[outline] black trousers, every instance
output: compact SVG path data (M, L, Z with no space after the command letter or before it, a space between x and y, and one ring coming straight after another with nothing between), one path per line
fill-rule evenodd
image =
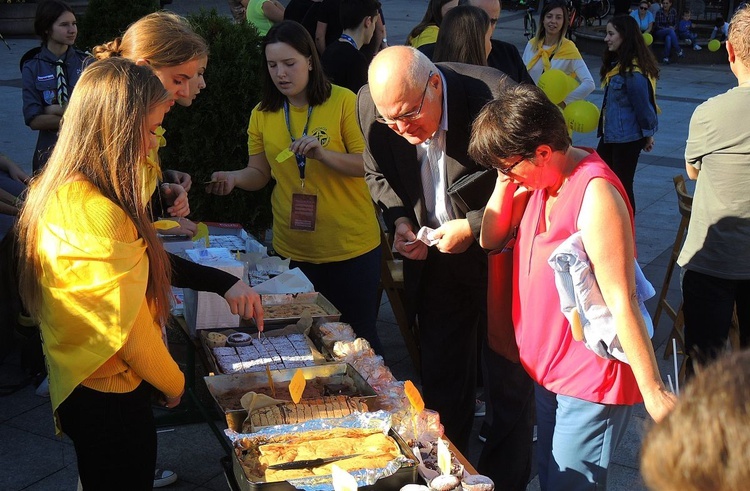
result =
M422 382L423 396L427 407L438 411L446 434L461 452L466 452L474 418L477 376L477 335L480 323L486 326L487 272L487 254L475 243L466 252L459 254L443 254L432 247L422 268L417 295L417 315L419 323L422 369ZM409 272L405 264L405 275Z
M685 322L685 341L688 353L688 375L692 375L696 366L704 364L722 354L725 350L735 305L737 310L740 332L740 346L745 349L750 343L750 280L727 280L687 269L684 275L682 284L683 294L683 311Z
M534 415L534 384L520 363L513 363L490 349L485 345L482 355L486 369L485 376L485 392L487 396L488 422L489 431L476 469L493 480L497 490L518 491L525 491L530 477L532 454Z
M133 392L119 394L101 392L80 386L59 406L58 412L63 432L72 439L76 453L79 475L84 490L105 490L142 491L152 490L156 463L157 444L155 424L151 406L151 395L154 388L143 381Z
M644 146L646 139L644 138L631 142L619 143L605 143L601 138L597 148L597 152L617 176L620 180L627 194L634 213L636 209L633 187L634 187L634 177L640 153Z

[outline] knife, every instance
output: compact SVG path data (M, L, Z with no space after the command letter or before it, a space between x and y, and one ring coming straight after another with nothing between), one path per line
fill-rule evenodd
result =
M302 469L318 467L330 463L355 457L362 454L353 454L341 456L294 461L285 463L274 464L267 467L267 469L276 470L283 470Z

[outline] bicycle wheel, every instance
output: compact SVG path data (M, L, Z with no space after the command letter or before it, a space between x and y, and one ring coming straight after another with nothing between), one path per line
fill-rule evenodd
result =
M524 19L524 34L527 39L533 38L536 34L537 29L536 25L536 21L531 13L527 13Z
M609 14L610 10L610 0L600 0L597 4L594 14L597 19L601 20Z

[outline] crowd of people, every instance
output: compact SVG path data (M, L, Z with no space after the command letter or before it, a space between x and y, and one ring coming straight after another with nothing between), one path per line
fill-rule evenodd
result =
M285 7L276 0L229 1L235 20L253 24L261 35L262 94L247 124L248 166L230 171L215 169L202 191L223 197L237 188L256 192L272 183L273 249L303 271L377 353L383 353L376 326L381 260L379 218L393 235L393 248L403 259L407 312L420 326L421 387L426 406L439 412L447 436L461 452L468 448L481 373L487 407L485 442L477 467L501 489L525 490L531 473L535 424L538 475L542 490L606 488L609 464L637 405L642 402L656 424L644 452L657 462L658 444L680 448L678 422L703 417L692 407L710 394L709 377L699 372L723 353L733 316L739 320L741 347L748 346L750 258L744 245L750 208L745 191L748 136L740 125L750 73L750 8L738 9L726 27L718 25L738 87L699 106L692 118L685 156L688 176L698 180L688 236L678 263L684 268L685 341L697 387L680 400L663 383L637 296L633 179L641 152L653 149L658 126L657 84L659 66L642 33L664 40L664 64L678 45L692 26L678 22L670 0L653 16L647 3L607 20L599 78L603 91L596 150L574 146L563 109L590 96L596 83L575 44L565 36L570 23L566 3L547 1L540 12L538 31L521 54L513 45L493 38L501 11L500 0L432 0L404 46L387 46L382 8L379 0L294 0ZM164 11L145 16L125 28L122 35L85 53L75 47L77 29L73 10L62 0L40 2L34 27L42 42L22 59L24 120L39 133L31 176L0 154L0 232L18 245L18 287L26 313L38 322L43 342L55 428L73 439L83 489L105 489L115 473L127 489L151 489L157 476L155 426L151 405L155 397L167 409L180 404L185 379L164 341L171 285L215 292L225 298L232 311L264 328L260 295L236 277L166 253L153 222L167 216L179 223L172 233L192 235L197 227L189 220L191 175L160 165L158 148L167 144L162 123L174 103L189 107L206 87L209 47L184 18ZM571 318L561 310L562 294L549 258L573 239L596 284L614 332L603 344L618 347L623 357L604 355L580 338L575 325L597 326L598 318L584 307ZM488 294L488 251L513 248L512 328L518 360L492 350L488 342L488 311L499 301ZM561 102L554 104L536 84L552 68L577 81ZM653 489L672 489L654 474L644 471ZM724 380L718 388L732 393L734 380Z

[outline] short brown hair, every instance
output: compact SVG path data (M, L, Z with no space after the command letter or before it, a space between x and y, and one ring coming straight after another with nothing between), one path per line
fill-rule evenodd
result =
M750 480L750 392L747 385L750 380L750 352L746 350L724 356L697 373L686 388L673 411L660 423L653 426L646 436L641 453L641 470L645 481L649 489L663 491L697 491L701 490L728 491L746 489Z
M488 168L497 168L499 164L498 160L517 155L532 160L538 146L546 144L556 151L566 151L572 143L562 113L537 86L529 84L520 84L506 88L495 100L488 102L474 121L468 151L471 158L478 163Z
M728 41L732 44L737 58L746 66L750 69L750 6L746 4L742 8L738 9L732 17L729 27L728 34Z

